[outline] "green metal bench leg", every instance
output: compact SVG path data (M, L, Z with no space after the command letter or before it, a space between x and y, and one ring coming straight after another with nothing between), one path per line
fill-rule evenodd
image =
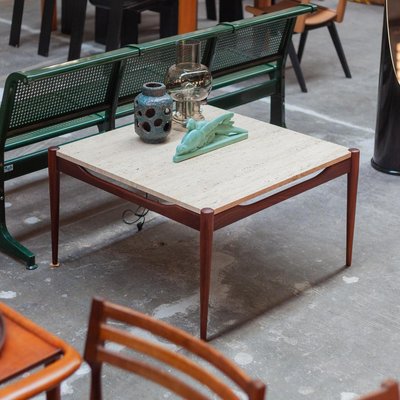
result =
M35 261L35 255L29 250L17 241L9 232L5 224L6 223L0 223L0 249L9 255L14 256L26 262L28 270L33 270L38 267Z
M276 94L271 95L271 106L270 123L281 127L286 127L285 119L285 115L284 96L281 92Z
M4 183L4 181L0 187L0 250L7 254L18 258L26 262L28 270L33 270L37 268L35 260L35 255L31 251L26 248L13 237L9 232L6 225L5 208Z

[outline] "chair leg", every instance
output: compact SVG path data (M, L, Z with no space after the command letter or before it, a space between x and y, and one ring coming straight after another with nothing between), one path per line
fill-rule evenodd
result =
M101 400L102 398L101 377L101 365L90 365L92 371L91 376L90 400Z
M12 20L11 28L10 32L9 45L16 47L19 47L20 41L20 37L22 21L23 12L24 4L24 0L15 0L14 2Z
M53 15L55 8L55 0L45 0L44 3L42 18L40 35L39 42L38 54L44 56L48 56L52 27Z
M120 44L121 30L123 14L123 0L115 0L112 1L110 10L107 30L106 47L106 51L114 50L119 48Z
M242 0L219 0L219 22L226 22L235 21L243 18L243 9Z
M61 7L61 32L65 34L70 34L71 32L72 23L73 15L73 11L72 2L69 0L62 0Z
M207 19L212 20L217 20L216 7L215 0L206 0L206 13Z
M295 74L301 88L302 92L307 92L307 89L304 77L301 68L292 40L291 40L289 44L288 54L290 58Z
M160 37L162 38L172 36L177 34L178 28L178 0L167 1L165 6L161 5L160 12Z
M297 57L300 64L303 54L307 38L308 34L308 31L303 31L305 32L301 33L300 37L299 48L298 46Z
M56 386L56 387L46 392L46 399L49 400L61 400L61 393L60 386Z
M68 60L72 60L80 58L81 47L82 45L84 28L86 16L87 0L74 0L73 5L73 9L69 11L75 15L71 22L71 33Z
M346 77L351 79L351 74L349 69L345 55L341 44L337 30L334 22L331 22L328 26L328 28L337 53L339 58Z
M134 44L138 43L138 36L139 32L138 28L140 21L140 12L133 10L126 9L123 13L121 31L121 46L125 46L129 44ZM161 16L160 19L161 22Z

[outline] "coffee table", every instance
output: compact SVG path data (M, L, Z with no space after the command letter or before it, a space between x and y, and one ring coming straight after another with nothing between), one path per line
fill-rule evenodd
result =
M206 341L213 237L214 231L344 174L348 174L346 265L351 266L359 163L359 151L328 142L244 116L235 114L234 119L235 125L250 130L248 139L179 163L172 163L172 157L183 133L174 128L164 144L146 144L135 134L133 126L127 126L56 148L49 149L49 167L52 233L52 264L58 266L58 251L60 172L64 173L200 231L200 337ZM212 119L225 111L209 106L204 106L205 119Z

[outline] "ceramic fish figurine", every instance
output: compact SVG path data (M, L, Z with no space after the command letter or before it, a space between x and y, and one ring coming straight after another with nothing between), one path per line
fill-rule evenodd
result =
M193 152L213 142L216 136L217 135L232 136L241 133L246 133L247 130L233 126L232 118L235 114L231 112L222 115L210 121L197 121L193 119L189 119L187 123L187 132L183 137L180 144L177 147L175 157Z

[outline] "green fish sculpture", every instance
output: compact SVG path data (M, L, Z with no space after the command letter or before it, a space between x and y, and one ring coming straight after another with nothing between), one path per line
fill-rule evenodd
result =
M197 121L193 119L189 119L187 123L187 132L183 137L180 144L177 146L175 155L173 159L174 162L179 162L184 160L227 145L244 139L248 137L247 130L233 126L234 122L232 120L234 113L230 112L222 115L210 121Z

